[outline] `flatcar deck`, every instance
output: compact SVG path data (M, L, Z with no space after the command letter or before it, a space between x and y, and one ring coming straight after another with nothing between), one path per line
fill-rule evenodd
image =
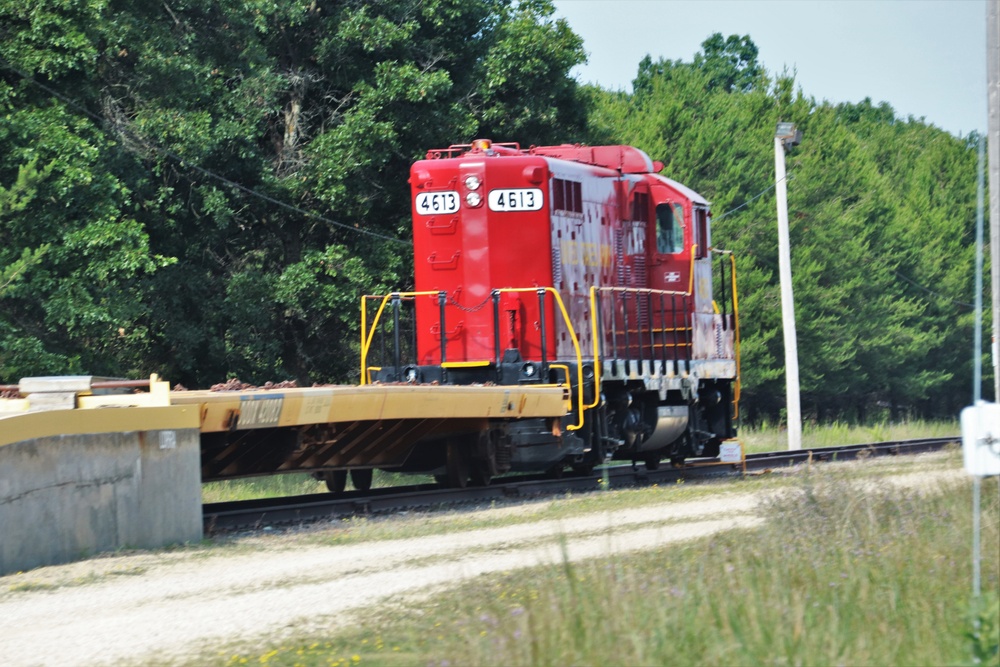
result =
M566 388L553 386L448 386L403 384L343 385L267 390L257 389L237 391L169 391L169 385L153 376L149 392L103 395L92 392L89 384L68 385L69 378L54 378L46 392L44 385L26 393L26 398L0 400L0 446L54 434L72 434L77 427L91 433L100 428L102 421L117 422L132 408L191 406L197 407L197 425L202 434L344 423L422 419L432 416L437 419L504 419L562 417L567 411ZM108 419L67 419L65 413L116 408L116 413L103 413ZM185 412L183 427L194 426L190 414ZM162 428L157 422L142 431ZM134 429L141 422L127 419Z
M431 416L440 419L555 417L566 414L565 390L557 387L457 386L384 384L359 386L337 386L261 391L215 392L176 392L171 394L171 405L200 405L202 433L250 429L379 420L421 419Z

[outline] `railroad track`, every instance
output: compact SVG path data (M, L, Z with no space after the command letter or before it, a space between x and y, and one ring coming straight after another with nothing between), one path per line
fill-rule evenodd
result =
M681 480L730 476L811 462L840 461L871 457L916 454L938 450L952 443L959 443L961 438L957 437L922 439L752 454L747 456L743 464L695 463L678 467L669 466L656 470L647 470L640 465L622 464L608 466L588 476L569 475L556 479L534 475L499 478L491 486L460 489L451 489L432 484L375 489L366 492L354 491L341 494L319 494L206 504L203 509L205 533L209 535L242 529L258 529L268 526L294 525L314 521L351 516L386 513L410 509L420 509L575 492L677 482Z

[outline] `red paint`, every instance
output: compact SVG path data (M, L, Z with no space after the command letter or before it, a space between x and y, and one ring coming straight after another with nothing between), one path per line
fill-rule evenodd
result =
M688 292L691 274L691 245L698 240L693 218L699 208L707 213L707 202L691 189L650 172L660 166L640 150L626 146L572 146L534 147L524 152L515 144L476 144L433 151L411 168L416 291L446 291L447 361L495 361L493 289L552 287L559 291L580 340L584 357L592 357L589 290L592 285L649 288ZM525 360L541 359L539 300L534 292L504 294L499 306L501 350L516 347ZM438 297L421 297L418 301L418 359L421 364L441 363ZM549 295L545 315L547 360L576 356L560 314ZM657 251L657 205L670 204L683 217L684 231L676 252ZM522 204L535 203L528 190L541 190L542 207L535 211L489 210L490 191L513 191L508 201ZM428 202L446 203L449 191L457 194L461 206L455 213L436 213ZM648 326L650 315L647 305L628 307L630 321ZM710 299L690 300L689 311L712 312ZM476 207L467 202L470 192L482 198ZM466 187L470 176L478 180L478 189ZM605 320L611 317L611 304L606 304ZM655 320L653 327L670 326Z

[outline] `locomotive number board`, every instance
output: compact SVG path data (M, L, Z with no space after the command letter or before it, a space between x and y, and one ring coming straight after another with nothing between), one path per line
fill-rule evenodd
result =
M541 209L543 205L542 190L535 188L524 188L520 189L495 189L490 191L488 195L488 204L490 211L536 211Z
M423 215L451 214L457 212L460 206L460 201L459 194L454 191L439 191L437 192L423 192L418 194L416 198L416 210L418 214Z

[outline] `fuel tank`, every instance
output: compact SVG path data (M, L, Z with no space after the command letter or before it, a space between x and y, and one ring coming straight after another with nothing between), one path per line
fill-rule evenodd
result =
M642 453L652 452L665 448L682 436L688 427L689 409L687 405L656 406L656 423L652 434L638 445L637 452Z

